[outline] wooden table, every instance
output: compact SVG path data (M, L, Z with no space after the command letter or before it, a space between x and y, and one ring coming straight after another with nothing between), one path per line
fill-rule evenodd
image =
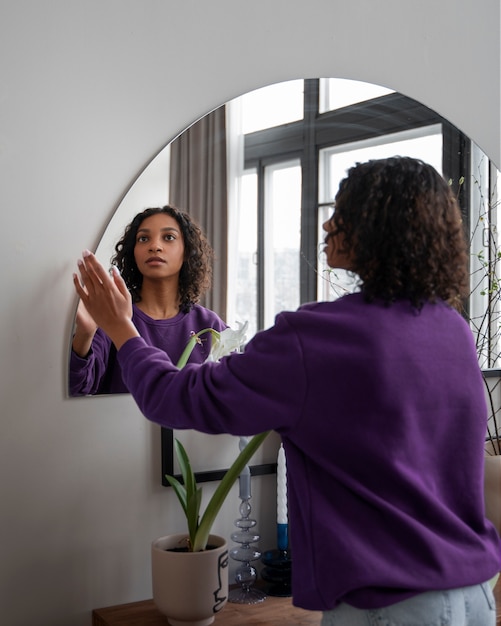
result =
M234 626L238 625L269 626L320 626L321 613L303 610L292 606L291 599L268 596L263 603L255 605L243 605L228 603L216 617L213 626ZM92 618L92 626L168 626L168 620L159 613L151 600L137 602L93 610ZM497 626L501 626L501 577L494 590L497 604Z
M220 613L216 614L213 626L235 626L239 625L270 626L319 626L321 621L321 612L306 611L292 606L291 599L268 596L263 602L255 605L241 605L228 602ZM94 610L92 616L92 626L168 626L168 620L157 611L152 600L136 602Z

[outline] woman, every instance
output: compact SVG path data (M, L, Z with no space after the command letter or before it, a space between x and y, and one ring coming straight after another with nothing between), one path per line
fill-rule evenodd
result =
M273 327L254 336L244 353L178 371L165 354L145 344L132 323L128 293L119 275L108 276L92 255L86 252L80 270L85 290L74 275L75 289L116 345L126 384L146 417L169 427L248 435L274 428L281 436L287 455L290 538L294 561L292 588L294 605L324 612L322 625L364 626L371 624L466 626L493 626L496 618L493 598L488 582L500 569L500 538L484 514L483 489L483 451L487 415L481 375L469 326L454 307L467 293L467 251L459 209L447 184L432 167L415 159L397 157L360 164L351 169L338 190L333 217L325 223L325 251L329 266L347 269L359 275L360 291L331 302L314 303L278 315Z
M112 262L121 272L132 298L134 324L146 342L167 352L173 361L177 362L192 334L209 327L219 331L227 327L223 321L213 312L196 303L210 285L212 251L202 232L186 213L171 206L160 208L149 208L135 216L116 245ZM116 358L116 351L108 336L99 328L81 301L78 307L70 361L70 395L124 393L128 391L122 379L120 366ZM190 355L190 362L202 363L207 357L211 346L210 333L206 333Z

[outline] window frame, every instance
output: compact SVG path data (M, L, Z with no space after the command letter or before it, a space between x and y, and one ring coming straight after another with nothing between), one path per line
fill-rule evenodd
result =
M442 128L443 144L443 174L457 190L465 224L469 229L470 219L470 173L471 145L469 139L443 117L424 105L402 94L394 92L338 109L320 113L320 79L305 79L304 84L304 116L302 120L250 133L244 135L244 170L253 169L257 172L258 247L257 251L258 277L257 298L258 330L264 327L264 203L265 199L264 172L265 166L293 159L300 159L302 176L301 225L300 303L317 300L319 180L319 151L323 148L356 142L426 126L440 124ZM462 176L465 183L459 185Z

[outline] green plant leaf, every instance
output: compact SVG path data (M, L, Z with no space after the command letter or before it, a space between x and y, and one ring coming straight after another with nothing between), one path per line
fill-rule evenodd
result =
M195 539L192 545L192 551L200 551L205 549L211 529L216 517L220 510L223 503L231 488L253 455L264 441L271 431L267 431L257 435L252 438L244 449L240 453L226 473L220 482L206 508L197 531Z
M174 448L176 456L177 457L187 496L187 503L196 489L196 480L188 456L184 447L179 440L175 439L174 444Z
M187 502L186 489L176 478L172 476L166 475L165 477L174 490L178 498L186 517L188 516L187 506Z
M194 543L196 534L198 529L200 509L202 496L202 489L197 487L196 479L189 460L186 450L179 440L175 439L174 444L174 449L179 464L184 486L172 476L166 476L167 480L174 488L183 508L186 517L191 547Z
M187 506L187 520L190 543L190 550L196 540L196 535L199 525L199 515L202 497L202 488L196 488L190 496Z

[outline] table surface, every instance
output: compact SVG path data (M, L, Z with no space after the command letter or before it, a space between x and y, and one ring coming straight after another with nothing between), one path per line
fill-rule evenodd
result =
M321 613L303 610L292 606L291 599L268 596L263 602L255 605L241 605L228 602L221 612L215 616L214 626L235 626L239 624L251 626L319 626L321 621ZM137 602L93 610L92 626L168 626L168 620L157 611L152 600ZM501 577L497 582L494 592L497 604L497 626L501 626Z
M235 626L239 624L259 626L319 626L321 621L321 612L306 611L292 606L291 598L283 598L268 596L263 602L253 605L244 605L228 602L220 613L216 614L213 626ZM152 600L137 602L93 610L92 626L168 626L168 621L156 608Z

